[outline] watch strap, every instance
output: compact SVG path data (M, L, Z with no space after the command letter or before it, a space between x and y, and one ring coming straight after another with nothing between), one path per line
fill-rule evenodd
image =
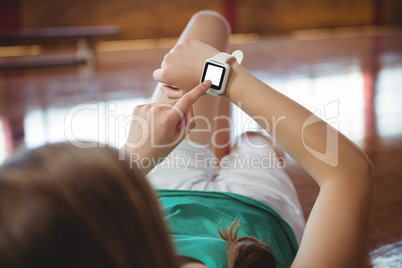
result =
M235 57L227 53L223 52L222 52L220 53L219 53L212 57L211 60L221 63L225 63L231 59L235 58Z
M225 63L229 61L231 59L236 59L236 60L240 65L242 61L244 56L242 51L240 50L235 50L231 55L227 53L223 52L217 54L210 59L212 60L221 63Z
M241 50L237 50L235 51L230 55L235 56L236 60L239 64L241 64L244 57L244 55L242 51Z

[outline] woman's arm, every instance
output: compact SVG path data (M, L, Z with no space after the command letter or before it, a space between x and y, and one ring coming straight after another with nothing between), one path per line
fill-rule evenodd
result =
M254 118L287 152L294 159L309 173L320 186L320 193L308 220L299 251L294 262L295 267L360 267L365 254L372 195L372 166L364 153L348 139L309 111L292 100L263 83L234 61L230 61L231 71L224 96L243 109L247 114ZM205 59L217 53L214 49L192 39L186 39L167 55L163 64L163 69L155 71L154 76L156 80L181 88L185 91L192 85L198 82ZM324 154L313 154L307 147ZM181 68L176 67L190 65L192 62L194 67ZM337 146L327 146L329 142L336 142ZM335 149L326 154L327 148ZM261 115L264 119L257 117Z
M289 154L294 159L313 177L320 187L320 193L308 220L298 254L294 262L294 267L360 267L365 256L372 197L372 167L370 162L362 151L347 138L306 109L280 93L258 80L234 61L231 65L233 75L225 95L234 103L240 103L243 110L251 116L263 115L266 120L262 121L256 116L256 121L262 126L268 122L266 129ZM312 148L316 151L326 153L329 142L337 143L337 147L328 154L314 155L306 148ZM306 122L315 122L306 127Z

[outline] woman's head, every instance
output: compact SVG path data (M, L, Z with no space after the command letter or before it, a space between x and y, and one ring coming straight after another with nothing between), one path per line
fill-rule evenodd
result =
M118 161L118 150L110 148L81 149L70 144L62 144L48 145L28 152L9 161L0 168L0 267L172 267L176 266L173 248L155 195L145 178L139 171L132 169L127 161Z

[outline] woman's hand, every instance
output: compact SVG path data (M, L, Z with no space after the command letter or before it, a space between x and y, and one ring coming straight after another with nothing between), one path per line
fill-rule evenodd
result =
M206 59L212 57L220 52L218 50L199 41L191 38L185 38L182 42L178 44L167 54L165 56L160 69L154 71L153 76L156 81L167 84L161 88L170 98L178 98L196 86L199 82L201 77L201 73Z
M167 156L185 137L195 126L194 116L192 106L207 90L212 85L209 80L200 84L180 98L171 102L162 104L154 104L140 105L135 107L129 132L126 144L120 149L130 156L130 161L137 161L138 167L147 173Z

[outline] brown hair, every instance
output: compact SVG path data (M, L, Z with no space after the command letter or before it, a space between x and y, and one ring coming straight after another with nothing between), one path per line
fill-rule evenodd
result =
M63 142L62 144L48 145L28 152L9 161L0 168L0 267L132 267L177 267L173 246L164 223L160 207L154 192L143 175L137 170L131 169L128 161L118 161L118 150L110 148L81 149Z
M228 268L245 268L247 267L260 268L276 267L276 259L272 250L268 245L262 242L256 238L251 236L247 236L239 238L237 238L238 232L240 228L240 225L238 221L234 221L229 227L222 232L221 231L218 225L218 230L219 234L223 240L225 240L228 244L227 257L228 255Z

